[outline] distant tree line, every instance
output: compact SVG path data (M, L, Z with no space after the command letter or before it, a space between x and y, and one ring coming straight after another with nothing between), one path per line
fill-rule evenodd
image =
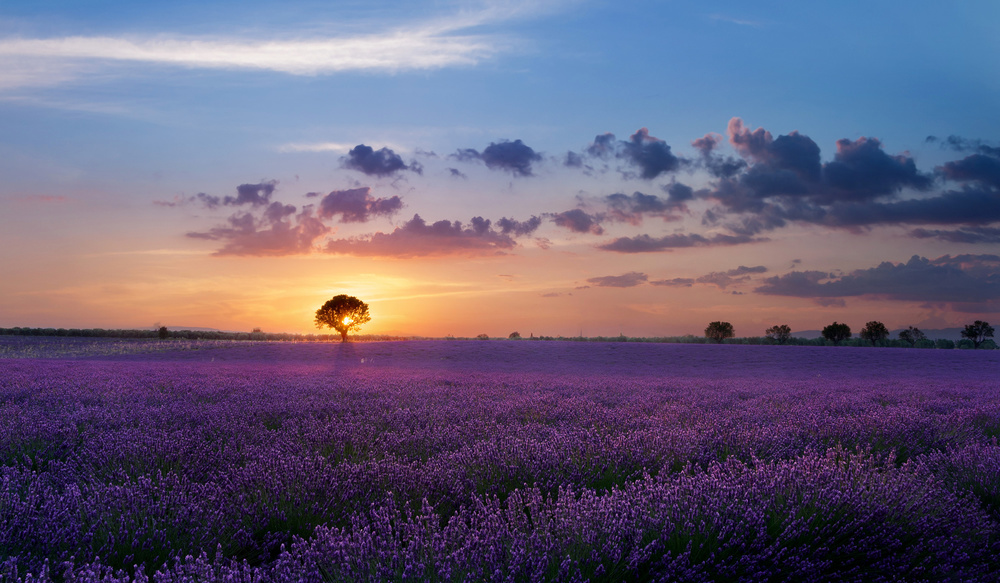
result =
M14 328L0 328L0 335L115 338L136 339L151 339L168 340L173 339L196 340L274 341L324 342L341 339L341 334L314 334L266 333L256 329L252 332L229 332L206 330L170 330L165 327L147 330L137 329L82 329L13 327ZM380 341L407 340L415 338L389 335L354 335L354 339L360 341Z

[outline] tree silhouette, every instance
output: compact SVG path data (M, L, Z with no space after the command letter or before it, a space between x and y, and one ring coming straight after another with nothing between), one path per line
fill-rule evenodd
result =
M992 338L994 335L994 328L984 321L977 320L972 324L966 325L964 329L961 333L962 336L972 341L975 348L979 348L980 344L987 338Z
M765 334L766 337L781 344L783 344L788 341L791 336L791 328L787 325L783 324L773 326L766 329Z
M909 325L908 329L899 332L899 338L913 346L919 341L926 339L926 335L918 328Z
M885 325L878 321L868 321L859 334L861 338L870 342L874 348L878 342L884 341L889 336L889 332Z
M823 337L837 345L841 342L851 337L851 332L850 327L846 324L842 324L835 321L834 323L823 328L821 332Z
M336 330L342 335L342 342L346 342L349 331L356 331L364 324L370 321L367 304L355 297L342 294L336 296L329 300L316 312L315 323L318 328L325 326Z
M726 338L730 338L734 336L734 329L732 324L728 322L716 321L710 323L705 330L705 336L710 339L714 340L715 342L720 343Z

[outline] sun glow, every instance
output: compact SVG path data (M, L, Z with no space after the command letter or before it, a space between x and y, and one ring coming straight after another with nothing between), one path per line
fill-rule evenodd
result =
M349 325L353 320L350 316L346 316L342 319L342 323L345 325Z

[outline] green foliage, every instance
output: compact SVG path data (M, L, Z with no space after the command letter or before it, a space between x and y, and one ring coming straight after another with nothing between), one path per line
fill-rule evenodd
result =
M934 341L936 349L955 349L955 342L947 339L938 339Z
M705 336L710 339L720 344L724 339L734 337L734 329L732 323L721 321L713 321L705 328Z
M972 324L966 325L961 334L964 338L972 342L974 348L978 348L985 339L994 337L994 328L984 321L977 320Z
M916 343L923 340L926 340L926 335L918 328L909 325L908 329L899 332L899 338L912 346L916 346Z
M341 335L342 341L346 341L348 332L357 330L371 319L368 310L368 305L354 296L340 294L327 301L316 313L315 323L318 328L325 326L337 330Z
M868 341L874 346L883 341L889 336L889 332L887 328L882 322L876 321L869 321L862 329L859 335L864 340Z
M767 338L780 344L784 344L791 338L791 328L785 324L772 326L765 330L765 335Z
M839 323L835 321L835 322L823 328L821 333L824 338L836 345L837 345L851 337L851 328L846 324Z

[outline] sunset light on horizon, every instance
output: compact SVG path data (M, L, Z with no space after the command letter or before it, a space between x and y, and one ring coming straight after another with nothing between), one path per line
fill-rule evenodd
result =
M3 3L0 23L0 327L107 328L195 327L313 334L316 309L340 293L366 301L372 318L358 333L433 337L520 336L700 336L710 321L731 321L737 336L760 336L772 325L815 331L832 322L940 329L1000 319L1000 77L997 64L999 4L805 3L545 1L348 2L188 1L152 5L110 1L84 4L56 1Z

